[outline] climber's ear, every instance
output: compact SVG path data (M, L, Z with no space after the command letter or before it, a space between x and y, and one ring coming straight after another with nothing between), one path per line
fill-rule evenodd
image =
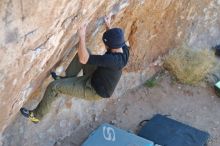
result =
M129 41L126 41L125 43L129 48L130 46Z
M107 51L110 50L110 49L106 44L105 47Z

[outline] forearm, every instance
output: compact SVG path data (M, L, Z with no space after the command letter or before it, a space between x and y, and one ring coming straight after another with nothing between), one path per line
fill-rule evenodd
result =
M86 49L86 44L85 40L86 42L85 38L86 40L85 36L81 36L79 37L79 41L78 54L80 63L85 64L87 63L89 58L89 54L87 48Z
M111 14L108 15L110 16L107 16L104 18L106 30L112 29L111 28L111 22L110 24L111 20Z

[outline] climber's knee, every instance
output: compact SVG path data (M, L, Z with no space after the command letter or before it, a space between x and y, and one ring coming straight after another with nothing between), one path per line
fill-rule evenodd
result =
M49 83L48 88L53 88L54 87L56 83L53 81Z
M58 83L56 79L55 81L53 81L50 83L49 84L47 88L49 89L47 90L57 91Z

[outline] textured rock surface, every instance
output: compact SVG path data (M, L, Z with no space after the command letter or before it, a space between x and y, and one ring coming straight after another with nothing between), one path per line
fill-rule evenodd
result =
M75 53L75 49L78 39L76 35L77 29L83 20L89 20L88 37L88 46L93 53L103 53L103 46L101 41L101 37L104 30L102 16L111 12L115 15L113 22L113 26L121 27L125 30L126 38L130 43L131 47L131 56L129 64L124 73L114 97L120 95L128 89L136 86L141 83L154 73L154 68L148 66L153 61L160 55L167 52L169 48L173 48L183 44L186 44L195 49L209 48L220 42L220 11L220 0L131 0L116 0L112 1L88 0L61 0L63 1L53 0L46 1L40 0L21 0L17 1L7 0L0 1L0 89L0 118L1 144L13 146L16 145L31 146L38 145L53 145L57 140L69 135L80 124L84 124L89 122L104 108L106 104L110 103L111 99L92 103L75 99L61 98L54 103L54 107L41 124L36 126L26 121L18 114L20 107L25 104L30 107L34 107L39 102L41 95L50 79L47 78L50 70L61 64L65 68Z

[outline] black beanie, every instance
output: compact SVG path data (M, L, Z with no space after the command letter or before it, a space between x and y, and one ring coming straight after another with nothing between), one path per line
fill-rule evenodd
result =
M123 30L119 28L114 28L107 30L103 35L102 39L106 46L107 45L110 49L115 48L120 48L124 46L125 45L124 34Z

